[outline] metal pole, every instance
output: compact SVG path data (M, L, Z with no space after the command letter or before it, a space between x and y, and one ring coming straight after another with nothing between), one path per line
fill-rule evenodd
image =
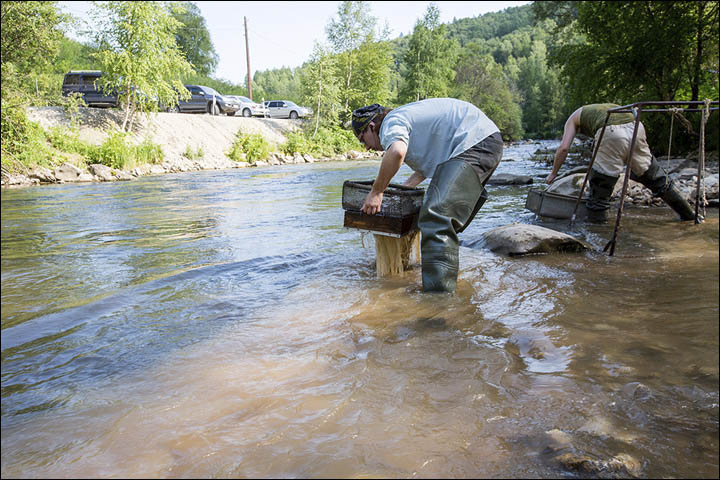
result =
M584 178L580 191L576 200L575 206L572 214L570 224L570 228L572 228L574 224L576 217L576 213L587 183L590 173L591 169L593 165L601 142L610 116L610 112L608 112L598 140L595 146L594 151L588 166L588 170Z
M246 44L247 70L248 80L248 96L252 102L253 97L252 96L252 81L250 64L249 43L248 36L247 19L248 18L244 17L245 30Z
M704 139L705 123L706 119L704 109L701 114L701 123L699 145L698 168L695 204L695 224L701 223L699 212L699 205L701 200L700 195L701 184L703 180L704 166Z
M609 251L609 256L613 256L623 210L624 202L628 187L631 168L632 157L637 135L640 119L641 108L633 109L633 114L635 118L634 129L625 167L625 174L617 216L613 235L611 239L604 248L603 251Z

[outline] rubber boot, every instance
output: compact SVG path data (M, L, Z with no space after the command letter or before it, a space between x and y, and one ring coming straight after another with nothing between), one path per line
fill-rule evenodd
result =
M666 172L657 161L654 156L652 156L650 165L646 171L642 175L638 176L631 172L631 179L642 184L647 188L651 190L654 196L661 197L671 185L671 181L669 180Z
M589 196L586 202L587 212L587 221L593 223L603 223L607 222L607 212L611 204L610 200L616 183L619 177L614 177L603 174L591 168L588 181L589 185Z
M695 220L695 214L694 210L679 190L671 183L669 188L667 188L661 197L665 202L669 206L677 213L679 214L682 221Z
M654 196L662 198L674 211L680 215L681 220L686 221L695 219L695 215L694 210L681 193L676 187L673 181L669 179L665 171L653 155L650 167L640 176L631 175L632 179L641 183L652 191Z
M421 231L422 282L424 292L455 292L459 263L459 244L458 235L470 222L487 195L481 182L472 166L463 160L450 160L438 166L426 191L424 202L419 214L418 225Z

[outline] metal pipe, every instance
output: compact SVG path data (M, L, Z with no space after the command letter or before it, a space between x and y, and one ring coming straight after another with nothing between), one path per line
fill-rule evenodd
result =
M613 256L623 210L624 202L628 187L633 153L640 121L640 116L642 111L642 106L632 111L635 118L634 129L629 151L627 157L625 168L625 174L617 216L614 230L612 238L606 245L603 250L604 252L609 250L609 256Z
M699 214L700 194L701 184L703 180L704 166L704 137L706 117L704 110L701 116L701 124L699 144L698 171L696 189L695 212L695 224L701 223ZM703 214L705 213L704 206L704 197L703 200Z

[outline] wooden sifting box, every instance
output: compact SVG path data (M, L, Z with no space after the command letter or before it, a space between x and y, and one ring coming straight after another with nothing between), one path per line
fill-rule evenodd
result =
M342 200L342 206L345 211L344 222L345 227L396 237L401 237L417 230L417 218L422 205L425 191L421 188L411 188L396 184L390 184L383 194L381 213L374 215L363 214L360 210L368 193L371 189L373 181L352 181L346 180L343 185Z

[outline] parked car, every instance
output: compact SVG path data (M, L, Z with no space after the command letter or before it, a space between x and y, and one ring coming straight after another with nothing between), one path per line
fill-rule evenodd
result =
M61 91L63 96L67 96L73 93L80 93L86 105L91 106L116 107L118 103L118 97L117 92L111 91L104 91L100 85L101 71L89 70L71 70L65 74Z
M240 104L240 107L236 114L237 115L239 114L245 117L257 116L261 116L265 117L268 113L267 107L262 104L254 102L247 97L243 96L227 95L225 97L233 99Z
M268 109L268 113L271 118L289 118L294 119L301 118L305 118L313 114L312 108L298 106L294 102L287 100L275 100L273 101L268 101L264 102Z
M223 113L229 116L233 116L240 109L240 103L228 96L224 96L219 93L210 87L195 85L183 85L191 94L190 100L180 100L176 105L166 108L167 112L186 113L209 113L216 115Z

